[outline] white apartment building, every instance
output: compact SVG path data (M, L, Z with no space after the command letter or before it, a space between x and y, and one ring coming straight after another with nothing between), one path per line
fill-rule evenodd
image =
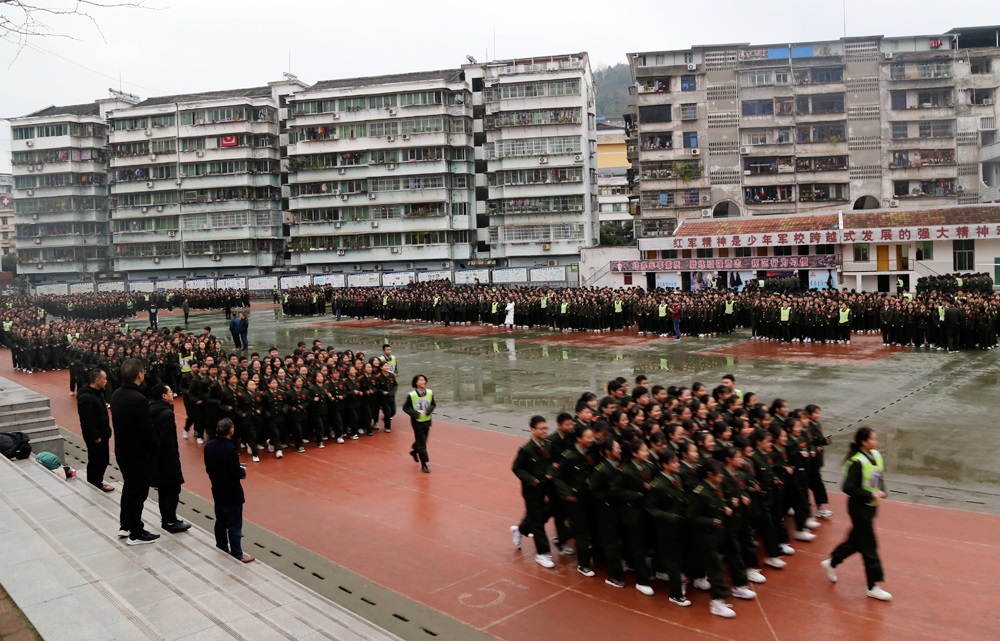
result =
M439 270L463 267L475 256L475 192L471 92L461 69L318 82L288 99L287 144L291 264L309 273L356 271Z
M597 173L599 223L613 222L618 224L632 226L633 217L630 211L629 202L630 189L628 185L628 172L630 168L624 152L626 147L626 132L624 127L598 124L597 131L598 166Z
M279 104L282 97L304 85L291 81L253 88L151 98L109 114L109 145L113 250L114 270L134 279L186 277L250 276L268 272L283 263L284 248L279 133Z
M938 35L846 38L827 41L767 45L727 44L631 54L636 108L631 130L631 158L640 180L641 250L667 249L663 239L684 219L809 212L827 208L860 209L888 208L915 209L981 202L982 188L979 147L994 142L1000 77L1000 49L996 45L997 28L961 28Z
M92 103L48 108L11 120L15 216L19 269L34 282L65 281L71 279L91 280L109 268L110 244L105 145L107 111L128 104L120 101L103 100Z
M597 202L595 96L588 54L576 54L467 64L462 67L473 88L477 173L477 223L480 257L488 258L497 266L571 265L579 262L580 248L595 245L599 237Z

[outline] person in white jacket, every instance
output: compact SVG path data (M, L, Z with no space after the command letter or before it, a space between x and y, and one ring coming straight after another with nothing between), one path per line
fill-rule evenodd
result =
M515 312L515 304L513 301L509 301L506 305L505 310L506 314L504 323L507 327L508 333L512 333L513 329Z

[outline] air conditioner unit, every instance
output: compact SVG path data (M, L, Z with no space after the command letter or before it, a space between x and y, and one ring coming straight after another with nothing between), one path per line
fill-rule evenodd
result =
M342 249L340 249L336 252L339 256L343 256L346 254L346 250Z
M216 254L212 256L212 260L215 261L219 261L221 260L221 256Z
M892 52L885 52L884 55L884 57L886 60L893 59L894 55Z
M405 268L408 269L412 269L414 266L414 264L412 263L405 263Z
M162 205L158 205L156 209L158 211L156 212L161 212L164 210L164 206Z
M392 142L395 140L395 136L393 135L387 135L386 138L387 142Z
M544 243L542 247L543 249L543 250L547 251L551 249L551 243Z
M35 238L34 243L35 244L41 244L41 239L39 238Z
M962 185L958 185L957 187L956 185L956 191L959 192L963 192L965 189L966 188Z
M160 258L158 257L154 257L153 260L154 264L159 264L160 260Z
M981 104L985 106L991 106L994 104L994 100L990 98L988 98L983 100Z
M331 193L334 195L339 195L341 194L341 190L338 188L334 188Z
M43 264L40 262L36 264L36 267L39 269L43 269Z
M698 148L692 148L691 150L691 154L696 156L701 154L701 150Z
M380 264L375 264L374 266L374 270L378 271L382 270L382 265Z
M394 116L397 115L397 110L392 108L391 107L388 111L390 116Z
M538 160L539 164L547 164L548 162L548 158L544 156L540 156Z
M179 186L182 184L182 180L181 178L177 178L174 180L174 184Z
M340 167L339 169L338 167L338 172L341 176L342 175L346 174L346 170L344 167Z
M336 229L340 229L342 226L342 222L340 221L335 221L334 224L334 228Z
M30 189L26 190L26 195L28 196L32 196L34 195L34 191L33 189Z
M741 147L740 150L740 154L746 155L747 154L751 153L751 151L750 147Z
M701 198L701 202L710 202L710 196L708 195L702 195Z
M151 130L147 129L144 131L144 135L148 137L150 137L154 134L153 133Z
M338 114L334 112L334 113L329 114L331 119L334 120L336 120L340 118L339 114Z
M399 247L392 247L389 251L393 254L399 254L400 250Z
M395 163L388 163L387 168L389 170L394 170L397 168L397 164Z
M150 161L155 161L157 158L157 156L154 152L152 155L151 153L148 157Z
M31 220L38 220L38 214L32 214L31 218L33 219Z
M402 137L403 140L410 140L410 135L408 134L403 134Z
M177 232L173 230L169 231L168 232L168 237L172 237L171 238L175 237Z
M39 163L36 163L35 166L34 165L36 171L42 171L43 167L43 164Z
M373 228L374 229L379 227L379 225L378 221L371 221L371 228Z
M146 183L146 187L149 188L153 188L154 186L154 182L150 181L147 181Z
M377 194L372 192L368 194L369 201L370 200L376 200L377 198Z
M574 157L574 161L577 162L582 162L583 160L583 156L581 155L575 155Z
M148 211L148 207L144 207L146 206L140 208L142 213L147 213Z
M204 157L205 153L205 152L201 150L197 150L196 153L196 157L200 157L198 158Z
M698 70L697 69L697 64L692 63L688 63L690 64L687 64L687 70L692 71Z
M701 212L701 217L706 218L711 218L713 214L711 209L702 209Z
M28 166L27 164L27 171L30 172L34 172L34 166L29 164Z
M896 200L890 200L889 203L889 207L894 208L898 207L899 205L898 201Z
M34 143L32 140L27 140L25 143L27 147L33 147Z
M355 264L357 265L353 265L353 270L356 271L361 271L363 266Z
M343 194L340 196L342 201L346 201L348 200L348 196L347 194Z

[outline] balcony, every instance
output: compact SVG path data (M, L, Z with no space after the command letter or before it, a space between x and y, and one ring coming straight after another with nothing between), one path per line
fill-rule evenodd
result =
M892 272L911 271L916 268L916 261L912 259L894 259L858 261L845 259L842 264L845 274L849 272L861 273L884 272Z

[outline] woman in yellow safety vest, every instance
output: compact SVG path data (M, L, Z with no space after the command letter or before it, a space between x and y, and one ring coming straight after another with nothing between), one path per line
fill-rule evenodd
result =
M892 595L878 585L884 578L881 562L878 553L873 524L879 501L886 498L884 479L884 461L877 449L878 441L876 432L867 426L857 429L844 466L845 477L842 490L848 495L848 512L853 526L847 539L834 550L829 559L824 560L821 564L831 582L837 582L835 567L857 551L862 555L867 581L867 596L882 601L891 601Z
M411 424L414 434L414 442L409 453L414 461L420 463L422 472L429 473L428 463L429 459L426 446L431 424L431 416L436 406L432 391L426 387L427 379L425 375L419 374L413 377L412 384L413 388L407 396L402 409L411 419Z

